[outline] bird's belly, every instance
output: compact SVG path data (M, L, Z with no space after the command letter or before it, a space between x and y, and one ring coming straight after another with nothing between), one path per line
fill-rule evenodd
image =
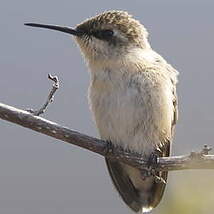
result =
M133 90L119 89L114 91L110 91L100 92L91 88L90 92L90 96L91 108L94 115L97 127L100 135L102 139L109 140L114 144L120 146L125 149L128 149L135 152L145 153L149 154L154 149L156 140L155 139L154 128L150 123L152 116L149 112L149 106L146 99L142 102L142 97L137 90ZM141 97L141 101L138 100L138 97Z

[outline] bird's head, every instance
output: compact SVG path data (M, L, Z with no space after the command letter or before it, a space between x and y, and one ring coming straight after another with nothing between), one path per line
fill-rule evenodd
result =
M146 48L148 45L147 38L148 34L144 26L140 24L137 20L133 19L127 12L121 11L109 11L101 14L85 21L77 26L76 29L78 31L83 32L82 36L76 37L76 39L82 51L88 59L105 59L114 58L120 56L124 54L131 49L137 47L142 48Z
M126 12L122 11L108 11L103 13L92 18L86 20L73 29L68 27L64 27L51 25L47 25L31 23L27 23L26 25L37 27L46 28L60 31L74 35L77 42L80 47L82 52L86 58L90 61L105 60L112 59L118 56L121 56L132 50L134 48L141 48L143 49L149 47L149 44L147 40L148 34L146 30L143 25Z

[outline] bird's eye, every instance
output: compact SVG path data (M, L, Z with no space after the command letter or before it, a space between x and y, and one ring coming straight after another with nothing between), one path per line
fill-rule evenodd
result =
M106 40L108 40L112 38L114 34L115 33L111 30L107 29L108 30L101 30L94 32L94 36L99 39Z
M101 34L104 38L109 38L113 36L114 34L115 33L111 30L103 30L102 29Z

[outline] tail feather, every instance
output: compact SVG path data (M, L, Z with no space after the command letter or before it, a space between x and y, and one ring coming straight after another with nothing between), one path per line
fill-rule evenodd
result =
M113 183L123 200L133 211L138 212L146 213L150 211L159 204L164 192L166 184L164 183L156 183L154 177L149 177L144 180L141 171L137 169L117 161L106 159L106 163ZM161 177L165 181L167 181L168 172L157 172L157 176ZM165 152L160 156L169 156L169 146Z
M126 173L118 162L106 159L106 163L108 168L109 173L112 179L112 181L115 187L124 201L133 211L138 212L141 208L141 204L139 200L139 194L136 188L134 187L132 182Z

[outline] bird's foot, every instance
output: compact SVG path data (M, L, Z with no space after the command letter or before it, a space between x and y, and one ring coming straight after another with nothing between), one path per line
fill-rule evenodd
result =
M150 169L154 169L156 166L158 162L159 152L160 151L155 151L151 153L148 159L148 168Z
M114 149L114 147L111 141L109 140L105 141L107 142L107 153L112 153Z
M152 152L148 158L147 164L147 168L142 170L141 172L142 178L142 180L146 180L146 178L148 178L152 176L154 177L156 176L156 172L155 168L157 164L159 155L159 151L156 151Z

